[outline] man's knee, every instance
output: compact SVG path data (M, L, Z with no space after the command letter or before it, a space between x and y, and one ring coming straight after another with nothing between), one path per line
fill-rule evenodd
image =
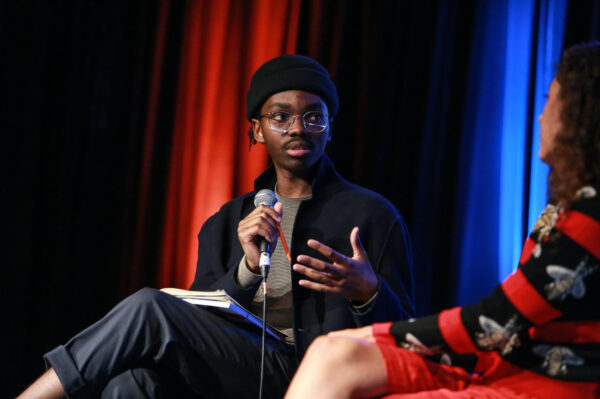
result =
M136 307L144 307L158 303L163 300L166 294L162 293L158 290L151 288L146 287L141 289L127 298L128 305Z

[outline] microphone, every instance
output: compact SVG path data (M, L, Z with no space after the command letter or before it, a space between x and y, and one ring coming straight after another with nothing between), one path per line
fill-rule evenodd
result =
M259 390L259 399L262 399L263 386L264 368L266 325L267 281L267 277L270 266L270 243L263 237L259 235L259 247L260 251L259 266L263 280L263 288L264 296L262 308L263 314L261 357L260 379ZM277 201L277 197L273 191L268 189L262 189L254 196L254 203L255 207L262 205L272 208Z
M266 279L270 266L270 244L264 237L260 236L259 239L259 247L260 251L259 266L263 279ZM260 205L264 205L272 208L277 201L277 197L273 191L268 189L262 189L255 195L254 200L254 204L256 208Z

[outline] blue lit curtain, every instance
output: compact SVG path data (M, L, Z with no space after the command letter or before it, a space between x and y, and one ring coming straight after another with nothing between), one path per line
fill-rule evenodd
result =
M544 95L554 74L554 67L560 56L566 10L566 0L498 0L478 3L470 54L464 120L461 138L458 187L455 200L455 237L458 243L453 254L460 269L455 276L457 304L472 303L487 293L516 267L525 235L545 205L547 168L538 160L539 140L539 127L537 119L544 105Z

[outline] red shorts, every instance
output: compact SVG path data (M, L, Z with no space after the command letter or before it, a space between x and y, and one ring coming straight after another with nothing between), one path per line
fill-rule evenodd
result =
M558 398L565 399L600 398L599 384L568 382L552 379L517 367L505 361L495 352L485 352L477 365L486 362L486 371L480 376L472 376L460 367L443 365L429 361L417 354L393 345L378 343L378 347L384 359L388 383L386 399L395 398L399 399L450 398L455 399L459 398L522 399L528 398L547 399Z

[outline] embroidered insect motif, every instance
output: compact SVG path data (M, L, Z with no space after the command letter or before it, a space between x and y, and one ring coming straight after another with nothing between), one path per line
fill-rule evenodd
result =
M535 247L533 251L533 254L534 258L538 258L540 257L542 253L542 249L540 244L538 242Z
M542 238L548 235L554 226L557 220L559 208L556 206L548 203L537 220L532 230L532 236L535 242L541 242Z
M555 376L564 375L568 372L567 365L580 366L584 364L584 360L573 353L569 348L560 346L538 345L533 348L534 353L539 356L544 357L544 360L541 366L545 370L549 376Z
M446 353L443 353L440 358L439 363L442 364L449 366L451 366L452 365L452 361L450 356Z
M514 347L520 346L520 341L517 333L520 328L521 327L516 325L517 316L513 315L504 326L501 325L494 320L483 315L480 315L478 319L480 325L484 332L475 332L476 343L482 348L487 350L496 349L500 349L503 356L511 352Z
M580 262L574 270L558 265L547 265L546 270L547 274L555 280L549 283L544 287L549 301L555 300L562 301L570 294L577 299L582 299L586 292L586 286L583 279L598 269L598 265L587 266L588 260L588 256Z
M424 356L431 356L439 354L443 352L441 345L429 347L423 344L416 336L411 333L406 333L405 337L405 341L400 344L403 348Z
M592 198L596 196L597 194L595 189L591 186L584 186L576 192L577 199L578 198L583 199Z

